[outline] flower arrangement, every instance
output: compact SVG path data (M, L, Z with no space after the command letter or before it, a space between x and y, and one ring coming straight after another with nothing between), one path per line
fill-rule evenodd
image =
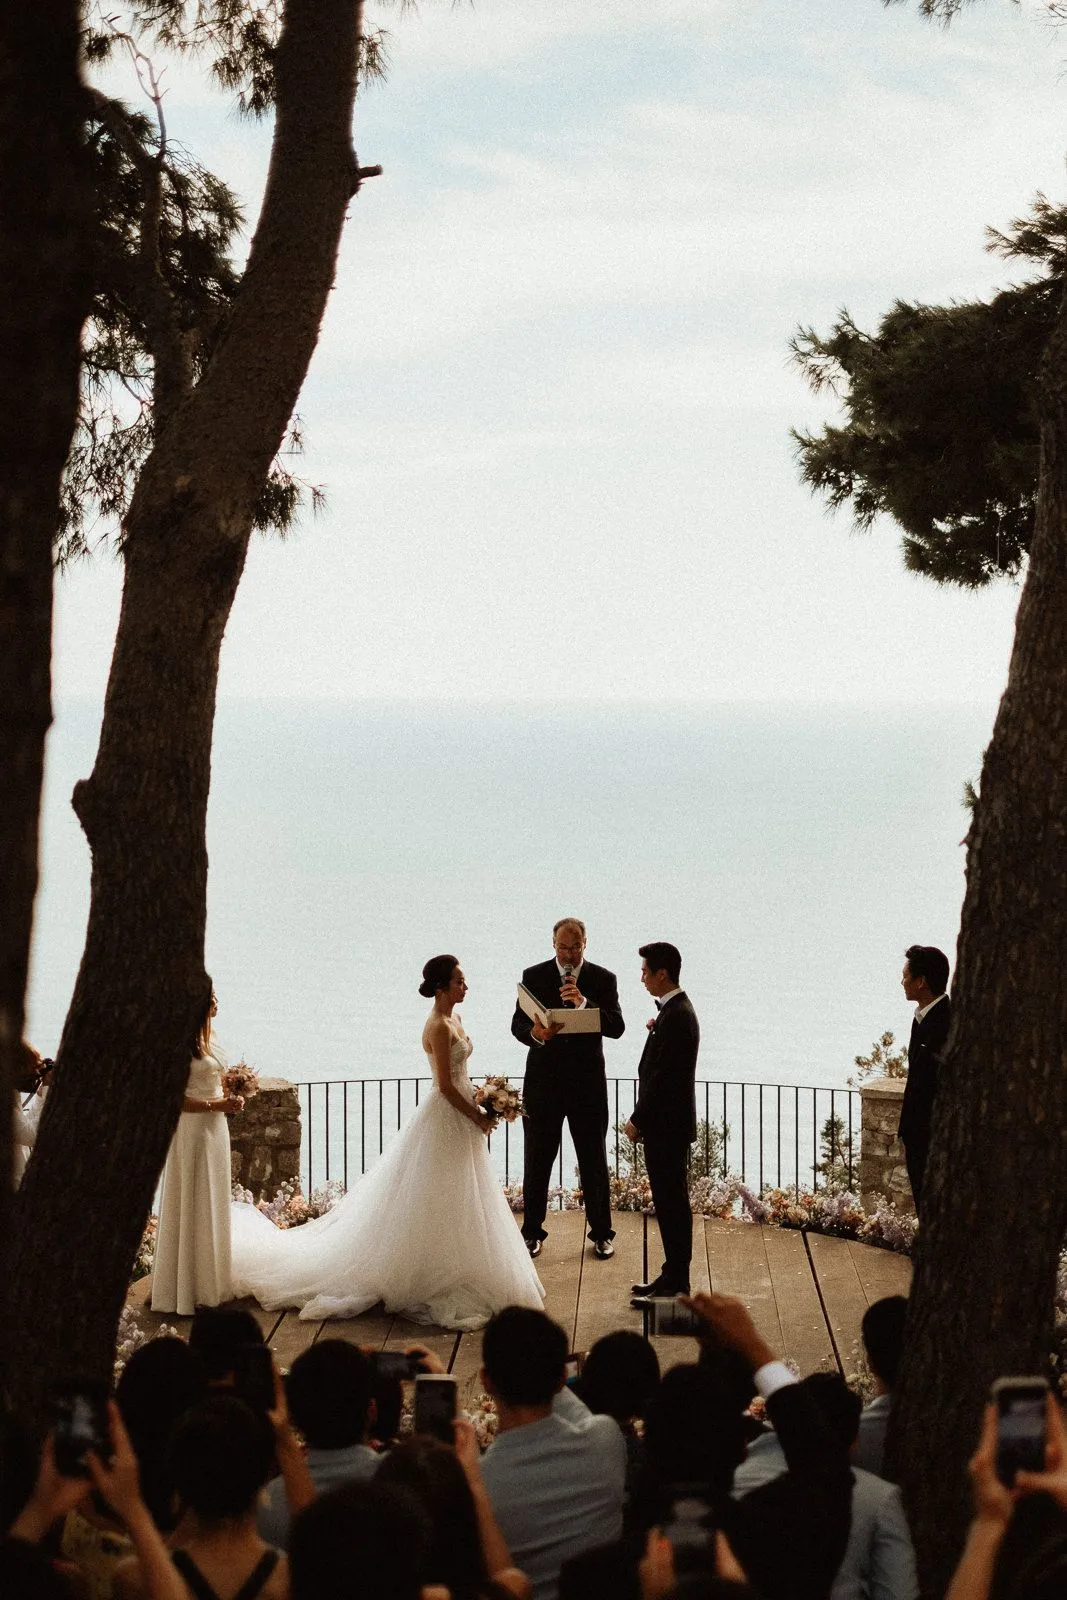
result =
M181 1338L176 1328L168 1324L163 1324L151 1334L147 1332L139 1325L135 1312L126 1304L121 1311L117 1330L113 1374L116 1381L135 1350L154 1339L162 1337Z
M255 1095L259 1089L259 1078L257 1072L242 1060L228 1066L221 1075L221 1086L226 1096L242 1096L246 1101Z
M521 1093L510 1086L507 1075L489 1075L484 1083L474 1088L474 1101L483 1107L496 1119L511 1123L526 1115Z
M152 1270L158 1230L158 1218L154 1213L147 1221L142 1239L134 1260L131 1282L135 1282L144 1277Z
M253 1205L280 1229L287 1229L300 1225L323 1215L334 1207L346 1192L344 1184L337 1180L330 1180L324 1187L314 1190L308 1198L302 1194L296 1180L289 1180L282 1184L272 1199L256 1201L250 1191L235 1183L231 1197L237 1202Z

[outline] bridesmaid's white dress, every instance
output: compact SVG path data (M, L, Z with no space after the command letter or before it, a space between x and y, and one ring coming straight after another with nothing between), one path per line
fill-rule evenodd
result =
M250 1205L233 1205L233 1277L235 1294L253 1294L268 1310L297 1305L304 1319L356 1316L378 1303L421 1323L462 1330L481 1328L495 1312L511 1304L541 1309L545 1295L489 1158L485 1135L435 1088L421 1102L379 1160L325 1217L282 1231ZM455 1035L450 1054L451 1081L467 1099L474 1100L466 1063L473 1047L464 1034Z
M226 1116L220 1112L182 1112L170 1147L163 1174L150 1306L156 1311L190 1316L198 1305L217 1305L232 1298L230 1217L232 1185L229 1136ZM222 1096L220 1079L225 1063L220 1050L192 1060L186 1090L188 1097L209 1100Z

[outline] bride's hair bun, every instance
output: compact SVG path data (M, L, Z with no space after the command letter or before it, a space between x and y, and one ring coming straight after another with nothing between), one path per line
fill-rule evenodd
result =
M431 958L423 967L423 980L418 989L420 995L431 999L438 991L448 987L455 968L459 965L458 958L450 954L443 954Z

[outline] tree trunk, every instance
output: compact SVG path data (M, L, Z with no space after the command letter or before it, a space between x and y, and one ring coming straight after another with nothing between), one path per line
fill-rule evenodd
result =
M52 550L58 522L60 485L77 415L80 332L88 302L86 209L82 180L83 95L78 66L79 10L75 0L10 0L0 11L0 493L0 1038L0 1384L6 1367L9 1214L11 1191L11 1111L15 1054L23 1033L25 992L38 864L38 825L45 739L51 720L50 665L52 612Z
M1062 979L1067 937L1067 299L1043 363L1040 497L1030 563L1018 615L1008 682L983 767L980 797L972 825L954 994L954 1023L939 1089L894 1439L927 1594L941 1594L954 1567L971 1510L965 1464L975 1445L988 1383L1001 1374L1047 1373L1057 1260L1067 1226L1067 987Z
M19 1398L36 1411L49 1375L72 1368L107 1374L129 1274L180 1107L194 1035L210 992L204 962L207 872L206 825L213 718L221 641L243 568L256 498L286 428L312 355L332 280L352 179L351 123L362 7L347 0L289 0L277 61L277 113L269 179L247 269L223 342L199 385L168 422L138 482L127 523L123 599L95 770L74 792L92 854L91 900L86 943L37 1149L22 1189L13 1261Z

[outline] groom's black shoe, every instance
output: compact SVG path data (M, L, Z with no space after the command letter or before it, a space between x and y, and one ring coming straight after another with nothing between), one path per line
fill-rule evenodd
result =
M539 1238L523 1238L529 1254L532 1259L536 1259L541 1254L543 1241Z
M608 1239L599 1239L593 1241L593 1245L594 1253L597 1259L604 1260L612 1258L615 1253L613 1243Z
M632 1284L632 1293L635 1299L646 1299L654 1297L672 1297L679 1294L686 1294L690 1292L689 1285L674 1285L664 1281L662 1277L658 1277L647 1283Z

